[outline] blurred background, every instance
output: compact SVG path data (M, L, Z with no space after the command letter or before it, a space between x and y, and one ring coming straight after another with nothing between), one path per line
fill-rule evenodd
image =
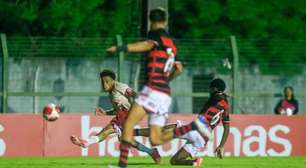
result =
M211 79L218 77L225 79L228 87L226 92L231 96L232 114L274 114L274 108L283 95L283 87L288 86L293 86L295 97L299 102L299 114L306 114L306 0L282 0L274 1L252 0L195 0L191 1L165 0L91 0L87 1L77 0L0 0L0 25L1 41L0 64L0 103L1 111L7 113L39 113L47 103L55 103L61 105L64 113L81 112L93 112L96 106L107 108L111 106L106 93L101 92L98 73L104 69L110 69L116 72L120 81L128 84L138 92L144 84L145 75L144 70L146 58L141 54L108 55L104 50L111 45L136 41L146 38L147 27L147 12L154 7L162 6L169 11L169 32L173 36L178 47L178 59L184 63L184 73L171 83L174 100L171 111L175 113L198 113L208 96L208 85Z

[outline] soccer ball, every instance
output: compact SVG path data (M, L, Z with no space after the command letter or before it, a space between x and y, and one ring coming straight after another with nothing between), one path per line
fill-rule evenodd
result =
M54 121L58 119L59 118L60 108L54 104L51 103L51 104L46 105L43 110L43 116L45 120L50 121Z

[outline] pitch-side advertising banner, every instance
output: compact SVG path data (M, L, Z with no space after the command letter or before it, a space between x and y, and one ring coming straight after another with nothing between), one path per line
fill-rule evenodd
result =
M54 122L47 122L43 120L41 116L29 114L28 115L18 114L0 114L0 156L96 156L119 156L119 151L118 149L119 145L117 135L112 135L104 141L84 149L73 145L70 141L70 136L74 135L86 138L101 131L104 126L108 124L112 117L111 116L99 117L93 115L79 114L62 114L58 120ZM224 152L225 156L297 156L306 155L306 146L304 141L306 138L306 116L294 116L256 115L231 115L231 122L230 135L226 143ZM214 150L221 140L224 126L220 125L214 129L214 140L207 143L206 147L199 153L202 156L214 156ZM168 156L174 154L186 141L176 139L164 145L158 147L160 154L164 156ZM174 123L178 120L189 123L197 116L193 115L170 115L169 123ZM137 140L150 147L149 139L142 137L136 137ZM132 149L131 156L144 156L144 153ZM146 127L146 118L137 127Z

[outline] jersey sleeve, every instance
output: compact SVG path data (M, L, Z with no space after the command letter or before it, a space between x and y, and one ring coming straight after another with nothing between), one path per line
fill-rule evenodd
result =
M125 96L126 97L131 98L129 97L134 97L136 94L134 90L127 85L122 83L120 83L120 87L118 89L120 90L121 94Z

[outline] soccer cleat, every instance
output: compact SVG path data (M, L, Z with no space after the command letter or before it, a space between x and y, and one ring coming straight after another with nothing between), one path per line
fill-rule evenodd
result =
M155 148L153 149L152 150L152 154L150 155L156 164L160 164L161 160L161 157L157 149Z
M207 120L202 116L200 116L194 120L194 122L197 128L197 130L201 135L209 140L213 140L213 135L208 125Z
M196 167L200 167L202 163L203 159L201 157L197 157L193 163L193 166Z
M88 141L84 139L77 137L73 135L70 137L71 142L76 145L84 148L87 148L89 145Z

